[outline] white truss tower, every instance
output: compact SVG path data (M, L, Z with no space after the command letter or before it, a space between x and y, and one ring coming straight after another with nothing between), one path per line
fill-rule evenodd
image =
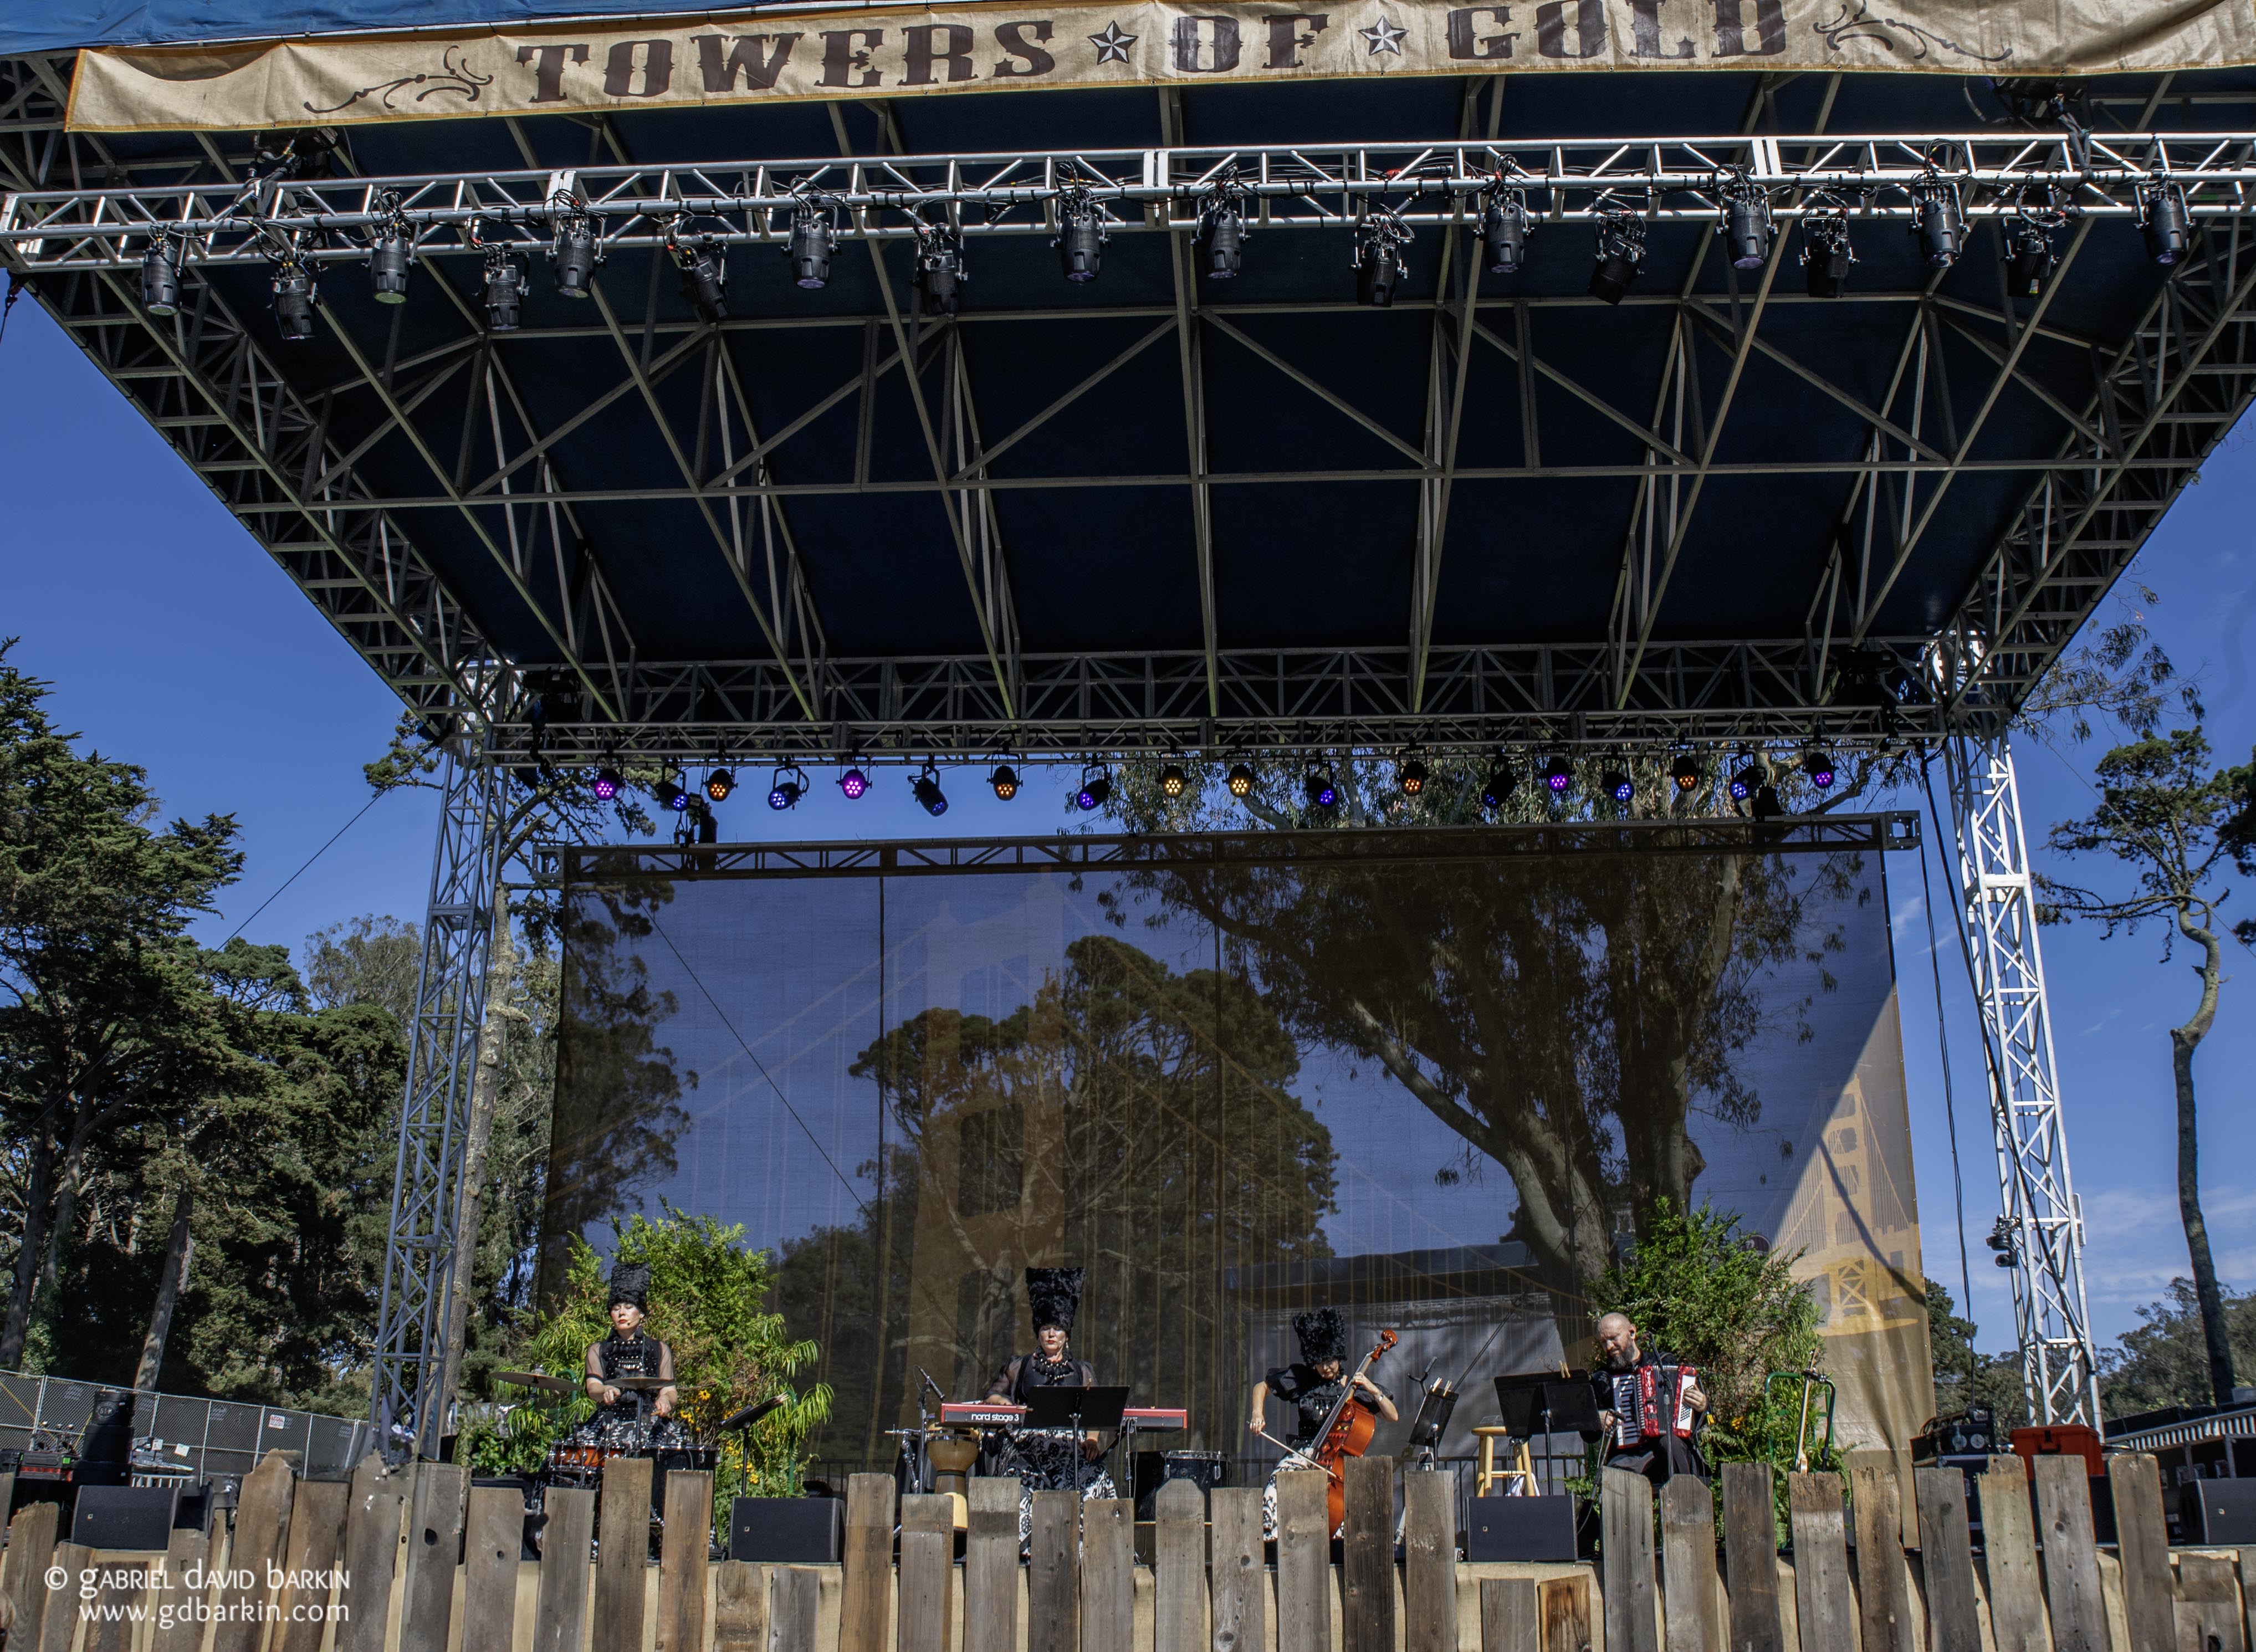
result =
M2037 928L2035 900L2009 741L1963 735L1945 742L1970 960L1982 1027L2005 1218L1998 1237L2006 1238L2023 1377L2033 1421L2100 1424L2096 1373L2083 1269L2081 1211L2073 1192Z

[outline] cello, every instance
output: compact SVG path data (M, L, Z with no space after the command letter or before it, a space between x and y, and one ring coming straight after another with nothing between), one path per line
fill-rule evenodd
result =
M1355 1384L1399 1340L1394 1329L1381 1330L1375 1345L1353 1373L1343 1379L1342 1393L1306 1455L1327 1474L1328 1532L1338 1533L1344 1520L1343 1458L1365 1455L1378 1426L1374 1412L1362 1406L1350 1404L1356 1394Z

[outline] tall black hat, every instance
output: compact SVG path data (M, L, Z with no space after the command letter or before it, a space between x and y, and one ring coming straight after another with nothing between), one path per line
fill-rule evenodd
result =
M1335 1309L1326 1308L1299 1314L1293 1322L1304 1360L1312 1366L1331 1359L1346 1360L1348 1342L1347 1327L1343 1317Z
M1033 1327L1038 1331L1046 1326L1055 1325L1069 1333L1073 1328L1085 1276L1084 1268L1029 1268L1025 1273Z
M624 1303L646 1310L650 1271L647 1265L620 1262L615 1264L610 1277L608 1306Z

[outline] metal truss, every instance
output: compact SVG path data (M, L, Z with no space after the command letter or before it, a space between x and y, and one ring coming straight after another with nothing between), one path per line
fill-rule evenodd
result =
M2036 908L2009 741L1964 737L1945 742L1969 956L1991 1081L1991 1110L2005 1213L1998 1238L2006 1239L2026 1394L2034 1421L2098 1424L2101 1416L2083 1267L2083 1225L2070 1175L2038 935Z
M390 1457L437 1457L453 1376L443 1368L449 1304L460 1247L456 1229L463 1150L486 993L489 951L494 925L505 784L501 771L480 754L449 755L445 763L442 799L416 999L409 1031L408 1063L373 1360L372 1412L379 1447Z
M2256 135L1937 132L1802 138L1751 133L1715 138L1461 140L1454 142L840 157L304 180L278 173L265 179L17 193L0 207L0 238L29 269L123 268L166 236L196 262L265 262L286 251L305 260L361 258L376 227L405 225L419 253L483 257L491 245L539 245L567 216L589 216L605 249L671 248L687 237L723 245L779 242L807 206L841 215L846 238L905 239L941 222L965 237L1055 235L1061 201L1087 201L1115 234L1172 230L1192 224L1225 185L1246 201L1258 228L1342 229L1382 209L1409 223L1456 223L1495 190L1519 189L1539 220L1557 224L1626 210L1649 221L1715 222L1727 190L1749 187L1773 196L1771 216L1787 222L1815 212L1908 222L1926 191L1956 190L1969 219L2020 217L2029 202L2084 218L2140 216L2141 188L2175 184L2196 218L2242 214L2256 180Z

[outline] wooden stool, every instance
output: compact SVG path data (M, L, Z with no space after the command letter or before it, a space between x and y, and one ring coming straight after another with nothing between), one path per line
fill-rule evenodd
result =
M1521 1495L1537 1495L1537 1487L1529 1444L1526 1439L1518 1440L1514 1465L1499 1470L1495 1464L1497 1441L1513 1439L1510 1430L1502 1425L1478 1425L1470 1430L1479 1444L1475 1491L1476 1497L1490 1496L1491 1484L1504 1481L1508 1488L1504 1494L1512 1494L1509 1483L1516 1479L1521 1482L1519 1490Z

